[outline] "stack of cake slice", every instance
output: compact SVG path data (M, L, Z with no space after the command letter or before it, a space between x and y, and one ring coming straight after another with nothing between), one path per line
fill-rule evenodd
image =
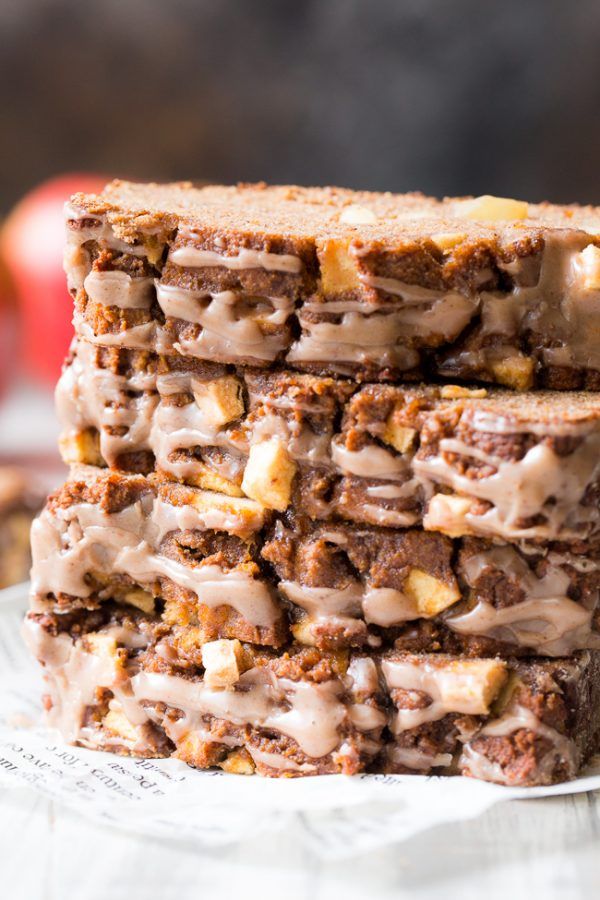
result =
M144 756L176 756L195 766L272 775L372 772L460 773L507 784L543 784L573 777L596 749L600 732L600 397L600 215L594 208L538 206L492 197L458 200L301 188L156 186L112 182L100 196L76 195L67 208L66 272L75 307L75 340L57 391L62 453L71 473L33 526L32 605L26 621L27 640L46 670L48 720L79 745Z

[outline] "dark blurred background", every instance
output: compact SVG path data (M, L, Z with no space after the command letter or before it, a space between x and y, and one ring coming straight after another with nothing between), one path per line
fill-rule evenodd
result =
M353 187L396 190L419 189L436 194L488 192L537 200L600 202L600 186L596 174L600 145L600 1L584 0L320 0L0 0L0 16L3 165L0 170L0 207L6 211L31 185L59 171L86 170L143 179L182 178L340 184Z
M41 503L42 487L64 478L56 450L58 427L52 406L52 391L72 336L72 305L62 268L64 200L76 190L97 191L111 175L135 179L260 180L445 194L488 193L525 199L600 203L600 185L596 175L600 149L600 0L178 0L0 0L0 373L0 482L12 485L11 508L31 510ZM23 578L29 552L23 542L18 549ZM0 502L0 541L9 508Z

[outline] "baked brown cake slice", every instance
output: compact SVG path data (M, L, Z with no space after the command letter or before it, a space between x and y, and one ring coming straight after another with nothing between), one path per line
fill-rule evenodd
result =
M384 746L382 768L390 772L439 772L452 763L461 774L501 784L527 786L563 781L575 777L581 766L597 750L600 722L596 694L600 680L600 654L583 653L570 659L501 662L496 659L467 660L441 654L417 655L393 652L382 657L379 663L385 688L393 706L389 727L391 738Z
M69 613L79 609L96 610L107 600L152 613L158 608L166 629L172 629L172 642L193 655L201 642L218 637L233 637L269 646L279 646L286 641L289 627L273 585L263 576L256 537L265 513L254 501L240 500L171 483L162 484L140 476L100 473L82 466L51 498L32 528L33 569L31 602L33 610Z
M152 618L106 606L101 612L66 615L29 613L24 631L30 647L45 668L49 720L67 740L83 746L139 756L160 757L175 755L200 769L218 765L230 772L288 776L342 773L351 774L364 769L382 749L382 732L387 720L375 662L360 654L333 654L291 644L277 653L235 639L209 641L200 646L195 664L181 667L162 639L161 626Z
M280 362L326 374L343 373L376 380L433 376L490 381L521 389L543 385L557 388L598 387L600 363L597 347L600 276L600 216L596 208L537 205L488 197L436 200L418 195L375 194L342 190L255 186L193 188L192 184L147 185L112 182L100 196L75 195L67 209L68 237L66 268L76 307L75 326L81 335L99 344L182 353L208 360L265 366Z
M476 538L454 539L417 529L387 529L336 524L315 524L302 517L280 517L251 501L142 476L89 469L72 471L70 479L51 498L33 528L32 609L40 613L70 614L80 609L93 611L114 603L159 617L169 658L184 666L195 664L203 642L216 639L235 638L268 647L280 647L293 636L301 644L330 651L387 646L428 651L445 648L449 653L558 656L600 646L598 608L600 585L600 551L597 544L575 548L555 543L520 548Z
M109 466L126 471L159 472L162 477L256 501L270 510L298 510L311 518L400 528L418 525L454 536L477 534L509 541L589 540L599 531L600 401L594 394L547 392L519 394L504 390L469 389L454 385L407 388L381 384L361 386L349 380L313 376L286 370L260 373L181 357L102 348L79 340L57 389L58 410L63 426L61 446L65 461Z
M329 649L348 646L379 647L393 643L397 648L425 652L442 649L454 655L568 655L580 648L600 648L598 601L600 586L599 549L583 545L575 552L560 544L518 547L475 538L451 539L417 529L404 530L326 525L288 527L278 519L260 553L272 564L278 577L278 592L291 602L292 632L298 641Z
M92 748L145 757L175 756L200 769L217 765L231 773L294 776L369 771L462 774L510 785L548 784L574 777L596 748L600 724L598 716L599 654L582 653L570 660L505 661L494 658L462 659L441 654L371 653L329 653L293 644L275 653L230 639L204 643L195 666L181 667L164 646L160 625L144 614L106 607L101 611L63 615L29 612L25 626L26 640L44 667L48 719L69 742Z

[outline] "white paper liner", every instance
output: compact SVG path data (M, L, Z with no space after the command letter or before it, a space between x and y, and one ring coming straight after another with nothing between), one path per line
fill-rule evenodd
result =
M409 838L433 826L473 818L501 800L535 798L583 792L600 788L600 760L576 781L544 788L508 788L459 777L367 775L307 777L299 779L267 779L193 770L179 760L139 760L67 746L42 724L40 671L24 646L19 631L27 598L27 584L0 592L0 785L29 788L61 802L89 818L140 833L194 841L205 847L220 846L275 831L288 830L325 859L340 859Z

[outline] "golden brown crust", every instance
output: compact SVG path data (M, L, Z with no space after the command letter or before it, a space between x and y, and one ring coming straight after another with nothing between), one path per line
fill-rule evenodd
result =
M195 187L189 182L170 184L139 184L116 180L107 185L101 195L75 194L70 201L74 207L90 216L107 215L111 221L135 234L160 224L171 229L176 221L205 228L212 219L216 231L235 228L245 238L258 234L271 235L273 252L286 252L286 239L311 241L325 234L363 241L363 247L373 246L375 253L394 244L404 252L416 241L424 237L432 250L431 234L462 231L474 244L484 247L499 235L508 237L516 255L531 255L543 228L575 228L600 224L600 213L597 207L572 205L528 204L528 217L515 224L492 223L467 219L461 216L458 206L465 198L446 198L441 201L417 193L400 195L351 190L333 187L313 188L243 184L227 187L215 185ZM341 217L344 210L357 205L374 211L375 222L344 222Z

